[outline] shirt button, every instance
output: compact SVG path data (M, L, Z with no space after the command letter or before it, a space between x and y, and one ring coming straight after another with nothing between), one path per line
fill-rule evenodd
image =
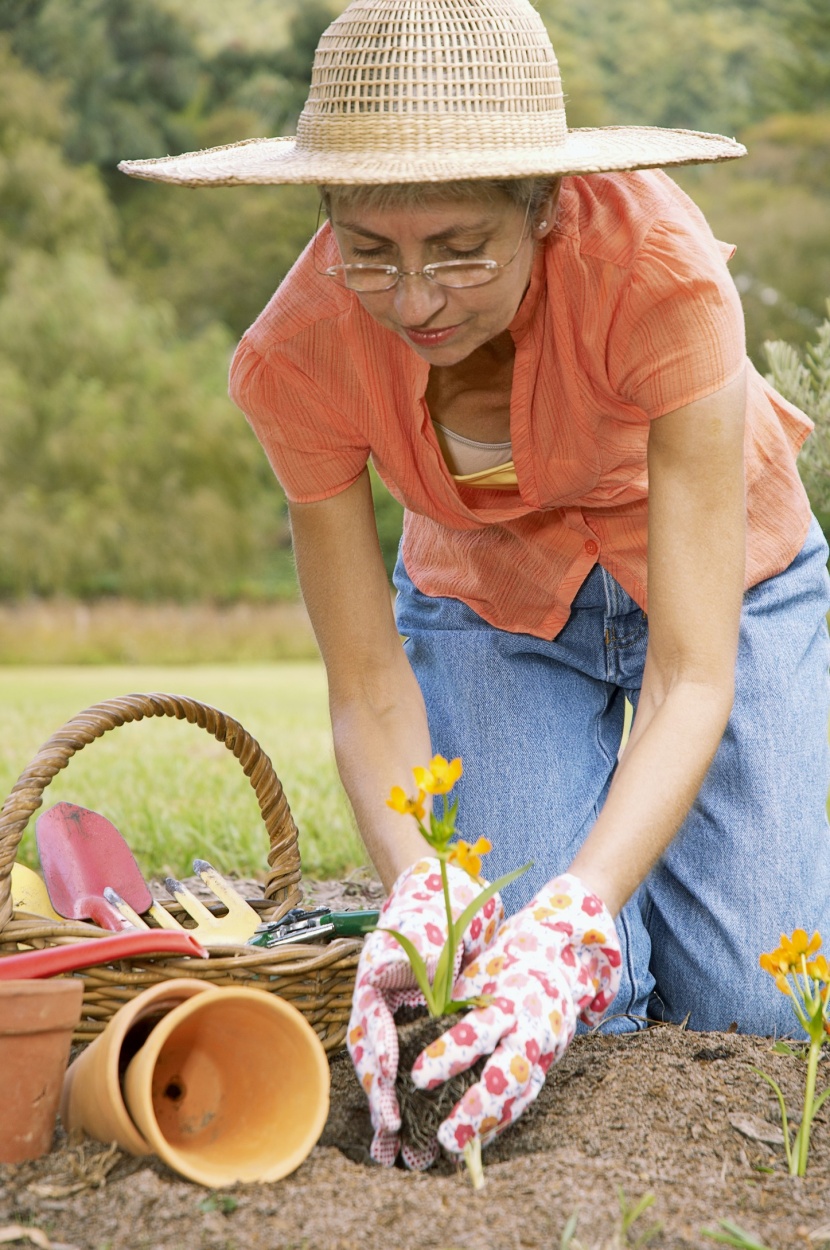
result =
M598 544L592 540L587 540L584 545L584 549L586 553L593 556L597 554L599 550Z

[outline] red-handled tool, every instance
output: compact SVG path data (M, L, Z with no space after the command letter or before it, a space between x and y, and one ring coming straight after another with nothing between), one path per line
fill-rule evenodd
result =
M74 971L84 967L142 955L171 953L204 958L208 957L208 951L187 931L149 930L120 933L112 937L90 939L62 946L25 952L0 958L0 980L39 979Z

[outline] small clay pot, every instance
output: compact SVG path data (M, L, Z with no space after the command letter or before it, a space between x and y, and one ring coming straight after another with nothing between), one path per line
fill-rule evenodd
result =
M0 981L0 1072L2 1079L0 1098L0 1163L15 1163L40 1157L50 1151L63 1079L67 1065L73 1032L80 1018L83 995L83 980L71 978Z
M61 1122L68 1132L82 1128L90 1137L103 1142L117 1142L121 1148L136 1156L151 1155L152 1148L136 1127L124 1102L122 1084L127 1066L154 1028L167 1013L192 997L211 989L209 983L192 978L176 978L150 987L122 1006L113 1016L104 1030L75 1060L66 1073L60 1105Z
M479 1079L487 1057L480 1059L468 1070L458 1074L434 1090L424 1091L417 1088L412 1082L410 1074L413 1064L424 1049L463 1018L459 1013L435 1019L427 1015L425 1009L410 1009L404 1008L395 1015L399 1042L399 1059L396 1089L401 1115L401 1143L419 1150L426 1149L435 1140L438 1128L468 1088ZM441 1172L457 1166L457 1155L448 1155L444 1150L434 1166Z
M223 1187L238 1182L275 1181L295 1170L311 1151L322 1132L328 1115L330 1076L326 1054L316 1034L300 1011L273 994L249 988L212 988L172 1009L155 1027L126 1070L123 1093L133 1121L152 1149L175 1171L208 1187Z

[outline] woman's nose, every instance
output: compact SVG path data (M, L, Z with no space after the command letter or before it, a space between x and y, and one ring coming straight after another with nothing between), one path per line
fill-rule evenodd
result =
M424 324L446 304L446 292L436 283L421 274L415 273L408 273L401 276L394 290L394 302L396 314L402 325L416 327Z

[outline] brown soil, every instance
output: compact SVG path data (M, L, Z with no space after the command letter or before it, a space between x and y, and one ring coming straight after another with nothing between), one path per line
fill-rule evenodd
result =
M770 1090L751 1067L760 1066L780 1081L792 1114L797 1114L805 1066L796 1058L772 1053L769 1040L658 1027L634 1036L578 1038L550 1075L537 1103L485 1152L486 1189L475 1194L464 1174L413 1174L368 1164L370 1128L365 1101L345 1053L332 1059L332 1110L320 1143L297 1172L280 1183L211 1193L179 1178L157 1160L137 1160L96 1144L70 1145L59 1128L52 1154L32 1163L0 1169L0 1243L11 1241L16 1225L23 1245L77 1247L81 1250L428 1250L557 1250L570 1214L580 1213L573 1250L612 1250L640 1244L663 1250L695 1250L716 1244L701 1232L729 1219L770 1250L830 1250L830 1102L814 1126L809 1171L804 1181L786 1174L777 1106ZM621 1202L630 1207L649 1193L655 1202L626 1237L621 1234ZM820 1089L830 1084L829 1055L820 1063ZM638 1242L659 1221L661 1232Z

